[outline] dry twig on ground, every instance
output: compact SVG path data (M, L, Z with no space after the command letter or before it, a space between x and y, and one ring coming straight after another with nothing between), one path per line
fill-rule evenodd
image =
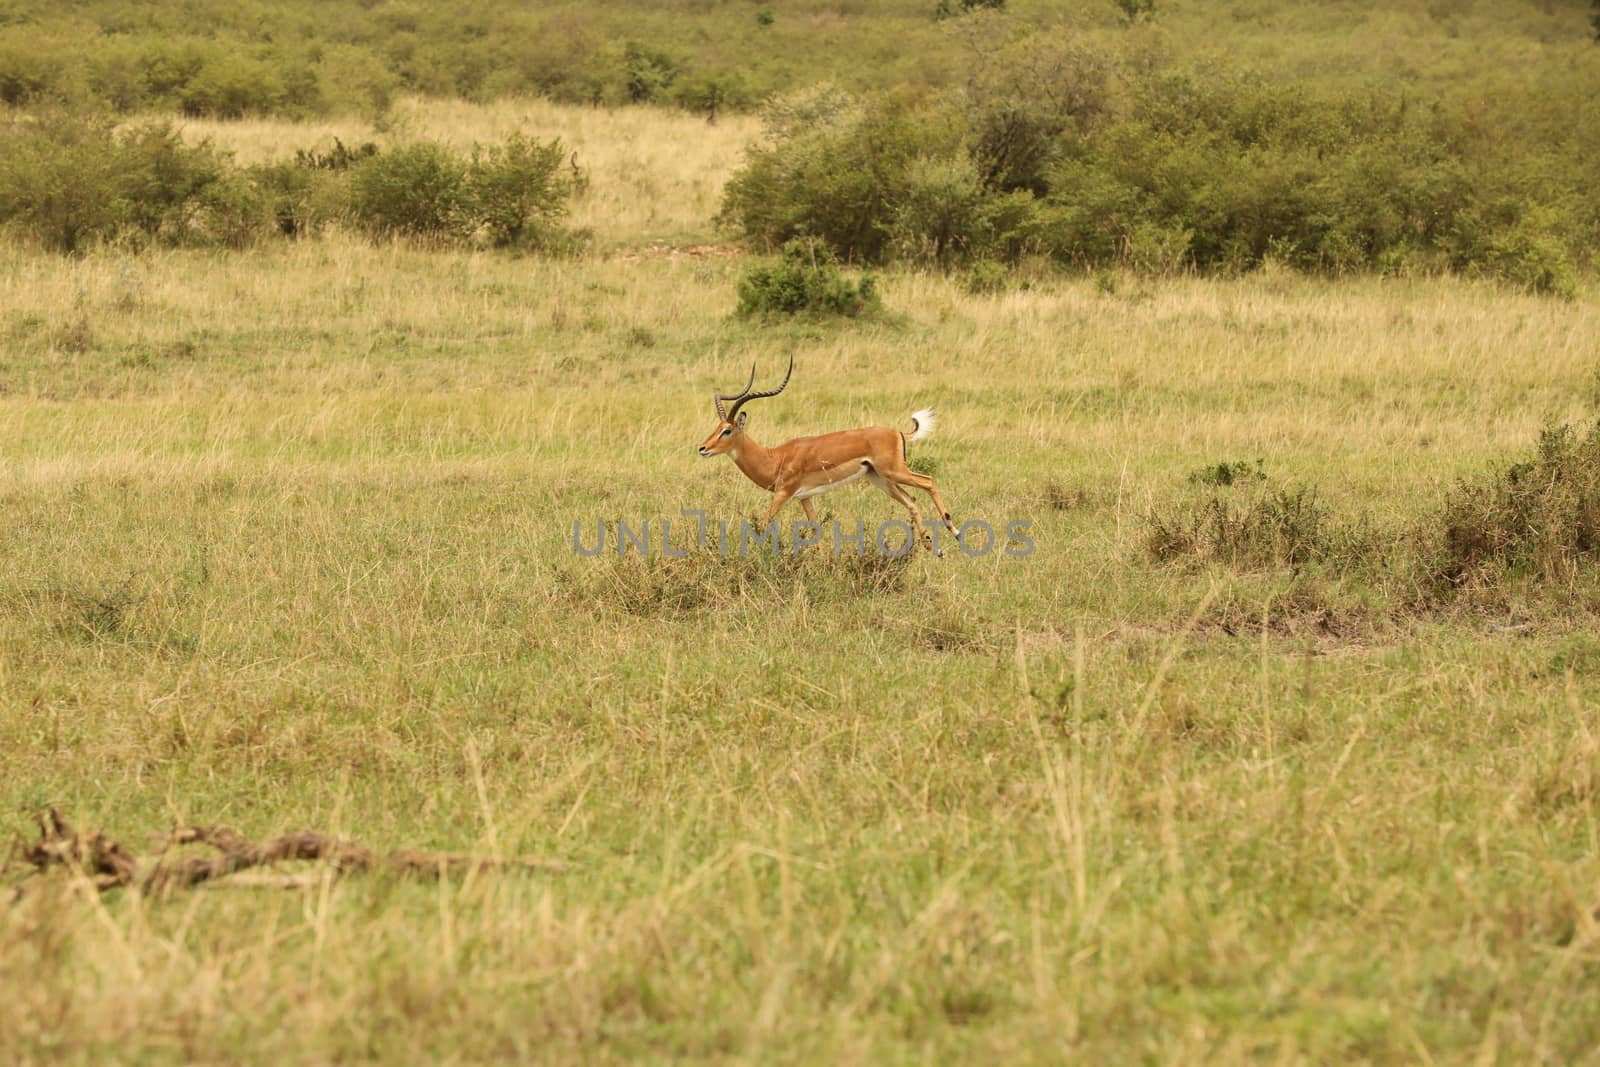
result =
M408 876L441 877L446 874L503 869L562 871L570 865L558 860L530 857L495 858L462 853L432 852L408 849L379 852L353 841L316 831L301 830L257 843L226 826L179 827L163 838L154 856L140 859L101 832L78 832L53 806L37 817L41 839L33 845L18 841L11 854L1 871L20 865L37 875L57 866L82 872L99 891L133 886L157 893L209 883L260 886L293 886L305 883L302 878L240 880L230 877L251 869L294 861L324 862L338 875L359 871L383 870ZM208 845L217 855L166 857L170 849L191 844Z

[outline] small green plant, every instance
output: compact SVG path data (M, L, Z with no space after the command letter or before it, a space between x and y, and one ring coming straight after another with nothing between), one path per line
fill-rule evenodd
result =
M1264 469L1264 461L1258 458L1253 465L1245 461L1221 462L1200 468L1190 473L1188 479L1191 484L1199 484L1214 487L1224 487L1251 481L1265 481L1267 476Z
M1003 265L992 260L979 260L969 267L963 280L964 287L969 294L978 295L995 295L1005 292L1011 288L1013 284L1011 274Z
M752 267L739 280L737 314L742 317L803 313L855 317L873 314L883 310L874 275L864 274L855 283L843 275L827 246L815 238L798 238L785 243L781 258L775 263Z
M755 18L758 25L764 28L772 26L775 22L775 17L772 11L768 8L764 8L757 11Z

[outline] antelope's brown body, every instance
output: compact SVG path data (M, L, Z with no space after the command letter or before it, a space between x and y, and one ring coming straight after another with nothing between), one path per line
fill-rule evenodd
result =
M910 511L913 528L931 548L933 543L922 530L920 513L906 486L926 492L934 502L944 527L954 533L954 526L932 478L911 471L906 463L907 443L927 436L933 431L933 412L928 408L913 414L913 433L909 436L888 427L868 427L797 438L769 448L755 441L744 429L748 416L740 410L748 401L777 395L785 388L794 367L791 357L789 372L776 390L751 394L754 372L742 393L715 397L720 422L698 451L701 456L730 455L743 474L774 495L766 520L770 523L789 500L798 498L809 520L818 520L810 498L864 477ZM722 407L725 400L734 402L729 410Z

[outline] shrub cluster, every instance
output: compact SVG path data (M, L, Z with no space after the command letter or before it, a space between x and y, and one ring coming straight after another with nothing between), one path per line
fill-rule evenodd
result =
M1565 425L1545 429L1532 456L1474 480L1462 480L1416 521L1381 537L1364 522L1347 523L1318 501L1313 489L1262 489L1236 502L1219 494L1146 515L1145 554L1157 561L1201 561L1254 569L1313 565L1335 574L1375 566L1426 609L1453 603L1461 593L1492 601L1509 583L1567 598L1579 578L1600 579L1600 422L1580 433ZM1242 463L1203 468L1207 484L1234 485L1241 476L1256 481L1259 470ZM1229 480L1213 483L1208 475L1226 471Z
M813 90L779 101L769 110L767 135L725 189L721 220L756 244L774 248L801 232L817 235L846 260L871 263L899 260L945 266L1042 254L1078 268L1238 272L1272 261L1319 272L1445 270L1490 276L1539 292L1572 295L1578 267L1600 241L1600 172L1587 143L1600 144L1600 119L1572 107L1570 91L1553 103L1528 96L1518 102L1539 116L1445 105L1417 106L1401 89L1320 90L1213 70L1188 72L1153 66L1113 70L1102 55L1060 39L1030 40L981 56L963 90L935 98L861 100L834 89Z
M119 129L107 119L54 114L14 118L0 129L0 228L49 249L70 254L102 241L241 247L268 235L303 236L331 224L348 224L378 238L404 236L522 248L562 247L572 239L558 225L571 189L562 169L564 150L559 141L543 143L517 135L462 155L432 143L404 145L382 153L371 143L352 149L337 141L330 152L300 152L290 161L241 168L208 143L187 144L170 125L155 123Z
M94 104L124 113L146 110L176 111L187 115L233 118L251 114L275 114L299 117L332 112L376 113L386 109L403 79L369 51L346 44L287 46L266 40L259 43L199 36L187 25L166 33L152 30L104 35L9 28L0 49L0 101L11 105Z
M742 317L805 314L856 317L880 311L882 306L874 277L868 273L853 283L842 274L826 244L816 238L797 238L786 243L778 262L749 268L739 280L737 314Z
M517 94L540 94L573 103L677 105L706 112L753 106L758 94L736 63L697 61L646 32L638 12L595 10L579 14L533 13L508 0L475 4L467 15L450 6L367 3L329 6L305 0L276 0L269 14L254 2L231 5L133 5L121 0L83 0L69 5L37 0L15 0L0 7L0 103L15 106L50 104L94 105L126 114L153 110L222 118L269 114L297 117L334 113L382 113L398 91L482 99Z
M227 159L206 145L187 146L169 125L149 125L118 132L106 121L59 116L48 122L16 121L0 135L0 222L53 250L75 252L89 244L119 234L173 243L220 238L226 226L216 216L228 214L229 168Z
M414 236L444 239L481 238L496 247L548 247L558 234L553 222L564 212L569 183L561 171L565 151L559 141L540 143L515 134L502 144L476 148L466 159L435 143L420 143L399 147L350 169L350 218L375 237Z
M1166 561L1182 558L1196 558L1244 566L1301 566L1309 562L1331 558L1350 538L1338 529L1312 488L1269 492L1241 505L1213 496L1199 510L1150 515L1146 547L1153 560Z
M1567 581L1579 565L1600 560L1600 427L1598 423L1581 436L1566 425L1544 430L1534 456L1476 482L1463 482L1448 494L1427 540L1433 575L1452 588L1506 573L1553 581Z

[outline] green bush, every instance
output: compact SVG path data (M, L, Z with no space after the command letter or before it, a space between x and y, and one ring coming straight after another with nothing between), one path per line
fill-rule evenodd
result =
M248 247L272 231L273 205L270 195L248 172L231 170L206 186L197 196L196 210L190 221L190 233L197 241L237 249Z
M913 168L929 168L928 160L951 157L962 135L943 115L925 113L893 100L867 106L833 90L823 89L778 102L768 115L769 143L750 150L745 167L726 185L720 221L735 228L760 247L773 249L802 234L818 238L835 254L851 261L876 262L887 258L895 232L894 215L912 201Z
M0 41L0 103L11 106L24 106L60 97L66 78L60 57L17 38Z
M52 114L46 121L15 121L0 133L0 224L52 250L69 253L84 250L89 244L123 234L177 244L208 240L213 235L193 224L207 197L226 171L228 161L207 144L187 145L171 127L155 123L118 131L107 121Z
M944 265L964 258L967 251L981 239L981 211L984 195L975 163L963 154L952 157L918 157L907 167L902 191L887 223L891 249L897 259Z
M165 124L136 126L115 134L114 143L120 165L117 187L119 206L126 222L143 234L162 236L173 244L205 239L203 234L189 232L188 225L192 211L229 170L229 160L205 142L197 146L186 144L175 129Z
M625 44L623 53L624 85L628 100L633 103L653 102L665 99L668 91L681 72L680 64L664 50L630 40Z
M1012 285L1012 279L1009 272L1003 265L992 260L980 260L973 263L967 271L963 281L965 290L971 295L995 295L1007 291Z
M185 115L239 118L247 114L270 114L284 109L287 96L285 87L274 67L238 54L219 54L206 62L184 83L177 95L180 109Z
M494 247L537 246L548 241L555 221L565 212L570 186L561 169L566 152L559 139L542 144L515 133L502 144L476 148L466 175L464 204L473 225L481 229Z
M492 246L569 251L577 240L558 226L572 182L563 172L564 149L559 141L542 143L517 135L462 156L436 144L411 144L380 154L372 143L351 148L336 140L331 150L302 150L291 160L240 168L206 142L188 145L170 125L145 123L118 130L110 120L53 113L37 120L15 117L0 129L0 227L52 250L75 253L98 241L124 239L139 244L246 246L271 233L289 237L309 236L333 222L347 222L375 238L409 236L440 240L480 240Z
M1111 63L1103 50L1088 47L1065 35L1033 35L1014 42L998 36L1008 29L1002 24L988 24L972 54L971 64L957 101L971 134L968 149L986 190L1002 192L1025 189L1042 196L1048 189L1044 178L1050 165L1060 157L1065 141L1082 138L1099 127L1111 107Z
M330 223L350 215L350 169L378 154L375 143L367 142L352 148L336 138L330 150L298 149L293 160L257 165L249 169L250 178L263 197L266 212L278 233L287 237L299 237L314 233Z
M1558 236L1558 218L1552 210L1528 207L1514 199L1503 198L1483 208L1473 206L1458 218L1451 250L1454 267L1464 272L1484 274L1532 292L1572 299L1577 291L1576 273L1563 241Z
M772 248L799 234L815 235L845 259L867 262L898 260L956 267L982 258L1011 263L1038 253L1079 269L1128 268L1145 273L1250 271L1267 263L1335 275L1368 270L1392 273L1446 265L1538 292L1570 297L1576 292L1577 263L1591 254L1600 225L1600 185L1564 155L1571 137L1553 128L1547 143L1526 143L1520 156L1499 146L1469 113L1411 106L1398 90L1322 90L1214 69L1204 77L1151 65L1126 68L1114 84L1104 59L1064 38L1005 40L1004 27L973 19L974 60L959 93L865 102L825 89L769 105L767 136L725 188L721 220L758 246Z
M435 143L417 143L358 160L340 159L338 144L332 157L305 156L303 163L325 170L349 169L348 215L360 229L377 238L400 236L445 240L479 238L496 247L546 248L566 245L568 236L556 227L571 191L571 181L561 172L566 151L558 139L544 144L515 133L501 144L475 147L470 157L462 157ZM281 188L292 198L299 183L280 175ZM310 208L311 182L301 203Z
M672 99L680 106L687 110L704 114L713 123L721 112L747 109L755 98L746 79L737 72L704 73L678 81L671 92Z
M803 313L856 317L882 310L873 275L865 274L854 284L842 274L826 245L818 239L796 239L786 243L779 262L749 268L739 280L737 314L742 317Z
M408 236L413 237L448 238L464 236L472 228L468 204L468 161L436 143L418 143L395 148L367 160L351 170L350 216L359 228L376 237Z

